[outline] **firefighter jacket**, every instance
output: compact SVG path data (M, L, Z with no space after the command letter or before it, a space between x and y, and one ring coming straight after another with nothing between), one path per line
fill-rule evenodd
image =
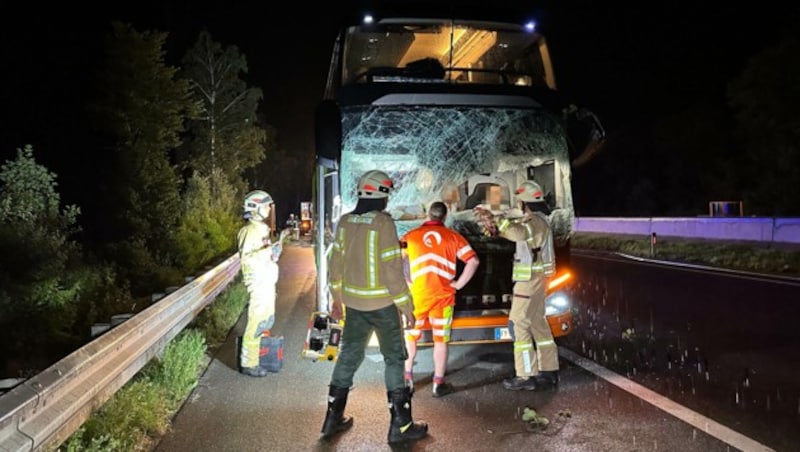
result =
M392 304L405 309L412 306L412 299L404 276L401 250L394 222L387 212L372 211L364 214L349 213L342 216L337 225L334 242L329 257L329 280L330 290L334 300L342 302L345 306L362 311L372 311L384 308Z
M405 250L408 260L412 296L416 306L425 306L431 309L439 300L451 304L454 300L453 296L456 291L449 283L456 278L457 260L466 262L478 255L461 234L445 226L441 221L429 221L408 232L402 237L401 242L405 244Z
M247 224L240 229L237 235L237 239L243 280L244 284L249 287L254 283L268 283L277 282L279 269L274 256L273 244L270 239L270 229L263 221L249 220Z
M540 273L547 277L555 274L555 256L552 231L546 216L538 211L517 219L503 218L498 222L499 235L516 243L516 248L512 272L514 281L528 281L532 279L534 274Z

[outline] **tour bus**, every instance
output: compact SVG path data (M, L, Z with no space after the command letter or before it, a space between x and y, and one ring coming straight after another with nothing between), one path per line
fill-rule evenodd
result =
M445 201L449 208L448 225L463 234L480 256L480 267L468 285L457 292L451 344L509 342L508 317L512 295L512 268L515 244L503 238L487 236L475 221L472 208L481 205L503 215L513 211L515 190L525 180L535 180L545 190L555 242L557 273L550 278L545 312L555 338L570 334L574 326L570 292L578 276L569 268L569 247L575 217L571 187L571 166L589 159L602 145L605 135L595 114L560 100L546 40L531 24L448 18L401 18L365 16L362 22L345 27L335 40L325 92L315 116L316 168L313 193L318 312L329 312L330 304L326 262L339 216L355 208L357 179L368 170L378 169L390 175L395 185L387 209L395 219L398 236L423 223L426 206L435 201ZM432 344L431 331L424 331L420 345ZM581 135L567 139L574 123ZM575 150L569 143L586 144Z

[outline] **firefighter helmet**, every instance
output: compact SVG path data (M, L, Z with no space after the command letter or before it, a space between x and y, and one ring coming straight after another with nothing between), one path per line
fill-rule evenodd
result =
M378 170L371 170L366 173L359 179L357 189L357 197L365 199L378 199L387 198L393 189L393 182L387 174Z
M544 194L539 184L533 181L524 181L517 189L515 193L518 200L524 202L545 202Z
M255 190L248 193L245 197L243 207L245 217L260 220L264 220L268 218L270 214L271 207L274 203L273 199L267 192L260 190Z

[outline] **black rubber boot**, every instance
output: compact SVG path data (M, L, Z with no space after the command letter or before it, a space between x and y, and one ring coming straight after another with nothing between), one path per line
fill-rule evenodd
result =
M344 412L348 396L349 388L343 388L330 385L326 415L321 432L326 439L342 431L349 429L353 423L353 418L349 416L344 416Z
M537 386L537 389L554 389L558 386L559 380L558 371L541 371L535 378Z
M388 443L393 444L411 441L423 438L427 435L428 429L427 423L423 422L414 422L411 413L411 394L408 388L402 388L387 393L388 397L391 420L388 436Z

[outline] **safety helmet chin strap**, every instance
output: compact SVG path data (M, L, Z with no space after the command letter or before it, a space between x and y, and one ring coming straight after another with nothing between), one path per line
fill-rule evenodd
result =
M523 205L532 212L540 212L548 216L552 211L549 206L546 202L523 202Z
M259 205L255 212L256 216L260 217L262 221L268 219L270 215L271 210L271 206L269 204Z
M255 209L244 213L243 218L251 221L262 222L268 219L271 211L270 205L262 205Z

